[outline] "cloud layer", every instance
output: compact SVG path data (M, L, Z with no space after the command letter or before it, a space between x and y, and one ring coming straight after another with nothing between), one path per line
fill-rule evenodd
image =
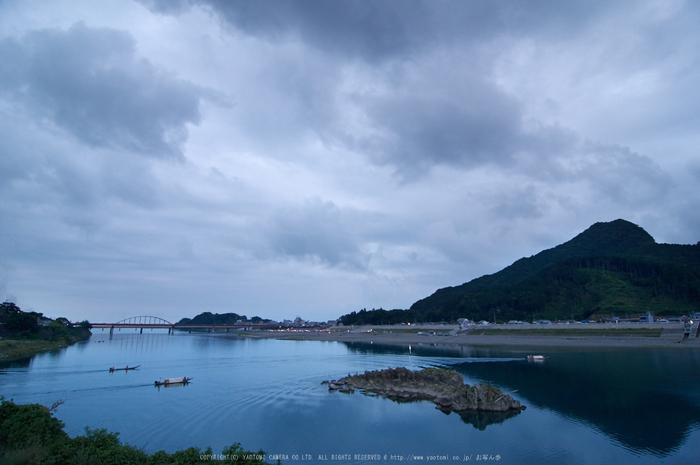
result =
M0 293L27 308L76 319L118 319L150 313L174 320L206 311L288 318L329 319L363 307L405 308L440 287L457 285L565 241L595 222L624 218L641 225L661 242L697 243L698 119L698 7L692 2L501 2L351 1L347 2L143 0L131 2L3 2L0 7L0 194Z

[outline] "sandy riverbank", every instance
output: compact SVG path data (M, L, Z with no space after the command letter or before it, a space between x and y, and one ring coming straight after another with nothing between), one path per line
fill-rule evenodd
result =
M690 338L682 343L678 342L684 333L681 325L674 324L661 327L660 334L653 336L634 335L634 330L644 328L644 326L637 325L630 327L617 326L612 328L601 325L587 326L586 331L592 327L597 331L609 329L604 335L586 335L580 326L551 325L551 334L545 328L537 334L526 334L521 327L513 328L508 325L491 326L490 329L499 329L499 334L488 334L489 331L473 331L467 334L449 335L439 335L430 333L447 333L456 328L455 326L427 326L418 328L422 334L415 332L406 332L405 327L375 326L324 330L294 331L256 331L244 333L247 337L258 338L274 338L278 339L358 342L397 345L420 344L448 344L470 346L508 346L536 348L569 347L646 347L691 348L700 349L700 338L694 338L695 326ZM615 329L628 329L624 335L615 335ZM658 325L645 327L657 329Z

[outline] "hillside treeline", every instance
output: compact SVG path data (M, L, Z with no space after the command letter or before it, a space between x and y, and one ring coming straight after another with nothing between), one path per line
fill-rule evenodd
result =
M461 285L437 290L434 294L414 303L409 310L378 310L353 312L340 318L344 324L390 324L414 322L453 322L460 318L502 322L512 320L531 321L537 319L582 319L592 317L636 317L649 311L656 315L677 316L700 311L700 244L692 245L657 244L651 236L638 226L623 220L617 220L609 223L597 223L570 241L527 258L523 258L497 273L483 276Z
M653 263L640 259L629 259L617 257L588 257L569 259L551 266L513 285L465 292L451 292L447 290L430 301L416 303L411 309L424 321L453 321L459 318L494 321L549 319L573 319L578 320L595 316L635 317L650 311L655 314L674 315L685 314L700 310L700 275L697 270L681 265Z
M220 314L208 312L203 312L193 318L183 318L176 324L190 324L213 325L233 325L240 321L244 322L259 323L268 323L273 320L265 319L258 316L255 316L248 320L247 316L234 313L228 313Z

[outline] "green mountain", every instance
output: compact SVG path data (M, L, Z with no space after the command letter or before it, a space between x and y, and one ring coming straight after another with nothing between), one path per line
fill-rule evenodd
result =
M480 277L459 286L440 289L433 294L413 304L409 310L394 314L391 323L403 322L455 321L460 318L494 321L549 319L577 319L608 316L633 317L650 311L656 315L680 315L700 311L700 243L693 245L658 244L644 229L627 221L619 219L608 223L597 223L568 242L530 257L521 259L497 273ZM340 318L344 324L377 324L381 316L386 316L387 312L383 315L370 311L355 312Z

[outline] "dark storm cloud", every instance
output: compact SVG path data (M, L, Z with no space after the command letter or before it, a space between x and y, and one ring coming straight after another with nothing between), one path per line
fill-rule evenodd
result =
M445 89L443 94L435 95L415 89L405 93L400 92L378 97L368 98L363 104L375 133L368 137L361 136L355 140L357 150L365 151L375 162L393 164L403 175L421 172L435 164L472 166L488 163L501 163L509 160L511 156L528 139L521 129L519 105L516 101L497 91L495 87L479 80L474 80L461 89ZM354 140L352 135L345 140Z
M214 0L140 0L150 9L164 13L179 13L189 5L199 5L211 10L233 27L249 34L284 40L291 37L300 38L313 47L373 62L394 57L406 57L426 47L443 46L465 41L486 41L507 30L511 33L543 33L564 36L586 27L589 22L607 9L604 2L593 3L580 1L560 2L554 0L537 2L450 1L402 0L372 1L359 0L337 1L306 1L282 0L271 2L252 0L225 2Z
M208 92L188 82L176 78L157 68L147 61L136 56L134 40L128 32L111 29L90 28L83 23L77 23L67 30L43 30L31 32L21 39L5 39L0 45L0 58L4 70L0 76L0 89L31 110L48 119L89 145L129 150L152 156L182 157L181 145L187 138L187 124L196 124L200 122L199 102Z
M233 302L279 319L315 309L329 318L367 305L400 309L446 285L458 284L564 241L597 221L623 218L665 233L665 240L697 242L697 157L698 5L684 2L429 0L316 0L288 1L155 0L84 2L0 2L0 294L13 294L38 307L53 306L89 314L96 308L160 308L181 318L194 300L216 312L228 311ZM236 104L228 107L208 87L226 92Z
M292 156L285 134L313 133L324 142L361 154L375 164L392 166L402 179L412 179L429 172L433 166L443 165L472 168L488 164L513 165L515 156L523 152L538 153L539 163L548 162L547 157L562 150L562 131L546 127L530 130L524 128L523 103L515 96L504 92L493 79L494 58L499 50L495 43L504 38L567 40L586 30L594 20L616 8L601 3L567 2L521 2L383 1L309 2L287 1L266 2L252 1L222 2L203 0L184 0L175 3L156 0L143 0L150 9L168 14L182 12L189 6L200 6L212 12L233 30L280 44L299 40L306 47L305 55L277 60L266 76L280 76L265 92L254 93L256 100L264 104L251 106L239 124L249 134L264 134L272 128L285 142L283 152ZM382 91L342 88L343 68L357 62L367 64L360 79L370 83L373 78ZM348 125L342 114L349 108L361 117ZM319 58L307 50L326 52L325 58ZM268 148L270 156L276 150Z

